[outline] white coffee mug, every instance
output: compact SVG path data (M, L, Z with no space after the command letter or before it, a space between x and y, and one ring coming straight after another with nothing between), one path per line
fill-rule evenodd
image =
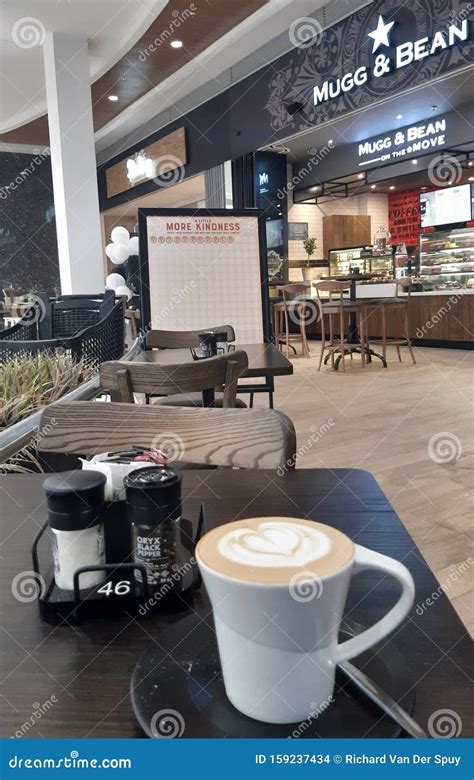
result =
M352 558L342 569L325 576L313 576L302 565L300 578L293 576L291 584L262 583L229 576L203 563L198 544L196 556L200 571L212 605L224 683L228 699L239 711L254 719L277 724L301 722L332 700L337 662L355 657L381 640L405 618L414 600L414 582L407 568L396 560L356 544ZM402 586L401 597L382 619L355 637L338 644L338 634L350 581L353 575L367 569L378 570L396 578Z

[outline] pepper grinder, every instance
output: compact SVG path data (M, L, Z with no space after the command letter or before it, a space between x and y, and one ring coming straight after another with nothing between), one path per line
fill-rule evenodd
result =
M144 565L146 571L148 584L154 586L173 585L181 560L180 526L181 508L181 477L173 468L154 466L129 473L124 480L126 492L127 512L131 525L133 562ZM139 582L142 578L141 573L137 572L135 576Z

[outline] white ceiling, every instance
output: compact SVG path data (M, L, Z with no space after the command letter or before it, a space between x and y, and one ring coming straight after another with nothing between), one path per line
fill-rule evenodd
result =
M136 42L166 5L167 0L0 0L0 132L8 132L46 113L46 101L42 49L41 44L47 31L58 32L83 36L88 39L91 81L95 81L114 65Z
M33 19L33 25L27 32L41 37L43 29L86 36L89 40L91 83L99 78L130 49L166 5L167 0L0 0L0 106L0 132L8 132L47 112L41 45L25 48L12 40L12 30L19 20ZM233 83L294 46L288 32L292 22L315 13L325 5L328 10L328 20L335 13L339 18L372 0L270 0L267 4L234 28L186 65L134 103L96 133L96 149L106 156L110 146L119 143L126 135L130 144L130 134L137 133L165 107L180 115L183 101L191 103L186 111L194 107L194 96L199 93L199 102L206 100L229 86L228 79ZM186 45L184 27L182 39ZM260 51L260 60L255 59Z

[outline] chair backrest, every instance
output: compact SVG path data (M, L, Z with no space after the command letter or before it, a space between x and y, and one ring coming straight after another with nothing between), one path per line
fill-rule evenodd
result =
M223 408L231 408L235 406L238 379L244 374L248 366L247 354L243 351L239 350L207 359L172 365L144 362L115 361L103 363L100 367L100 384L103 389L116 392L122 402L134 403L133 393L145 393L161 395L182 394L211 390L220 386L224 386Z
M39 452L91 455L103 452L118 452L135 444L143 447L158 448L173 455L174 460L196 464L261 469L277 469L282 472L295 468L296 436L292 421L281 412L264 409L196 409L78 401L53 404L44 409L39 425L38 448Z
M146 348L173 349L196 347L199 343L197 335L208 330L223 332L227 333L227 342L231 343L235 341L235 333L234 328L230 325L222 325L224 326L213 327L190 331L179 331L151 330L146 337Z
M350 281L324 280L313 283L316 291L318 301L321 302L321 293L328 293L330 301L336 300L340 305L342 307L344 300L344 294L350 289L351 285Z

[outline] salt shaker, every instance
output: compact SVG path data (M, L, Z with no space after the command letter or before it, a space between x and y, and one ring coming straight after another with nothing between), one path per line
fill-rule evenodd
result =
M106 478L104 474L97 471L78 471L59 473L46 479L44 485L48 508L48 522L53 534L54 578L58 588L70 591L74 589L73 577L76 570L85 566L102 566L105 562L103 531L101 514L103 509ZM95 587L105 580L105 571L98 570L81 574L79 578L80 589Z
M131 525L133 562L144 565L146 571L148 584L155 586L171 585L175 582L176 570L179 569L181 552L179 519L181 515L181 477L173 468L155 466L132 472L124 479L126 492L127 512ZM141 573L137 571L135 575L138 581L142 580Z

